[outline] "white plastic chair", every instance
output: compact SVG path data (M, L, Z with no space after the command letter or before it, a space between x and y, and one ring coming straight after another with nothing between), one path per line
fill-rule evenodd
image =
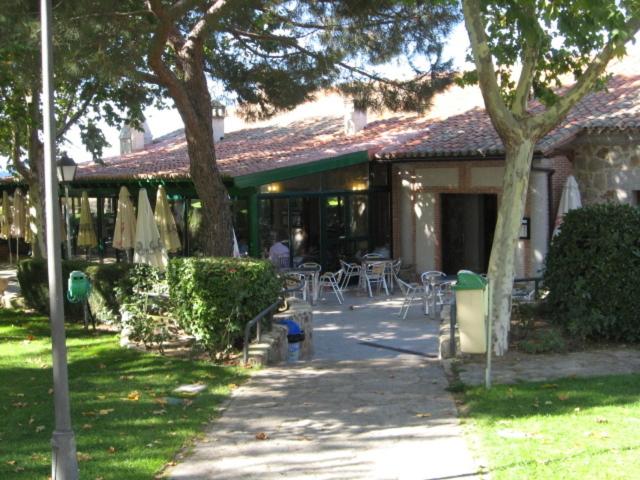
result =
M334 273L330 272L326 272L319 277L319 290L321 291L325 288L330 288L336 296L340 305L344 300L340 287L340 283L342 279L343 271L341 268L340 270Z
M340 260L341 269L343 272L343 279L340 287L343 292L348 285L352 277L357 277L360 284L361 270L361 266L354 263L350 263Z
M384 289L387 296L389 292L386 280L386 276L385 263L381 262L379 263L372 263L368 264L364 272L364 277L369 297L373 297L371 285L373 284L377 284L377 291L380 291L381 285Z

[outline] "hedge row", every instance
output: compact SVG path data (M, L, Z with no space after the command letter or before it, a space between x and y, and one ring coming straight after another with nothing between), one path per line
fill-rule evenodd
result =
M83 317L82 305L72 304L66 300L67 283L70 272L76 270L82 271L90 278L92 285L92 290L90 298L90 307L97 320L103 322L111 322L119 320L119 304L116 297L115 289L120 288L126 291L131 289L128 272L133 265L124 263L100 264L79 260L66 260L61 263L65 297L65 313L68 318L79 319ZM46 260L27 259L21 261L18 265L17 273L22 294L28 306L43 314L48 314L49 310L48 281Z
M267 261L252 259L220 258L172 258L167 277L173 314L184 329L193 334L211 351L219 351L241 344L245 324L261 311L275 301L282 287L271 264Z
M547 300L553 320L573 335L584 339L624 341L640 341L640 249L640 210L626 205L603 204L590 206L569 212L565 217L559 234L553 239L546 260L544 282L549 291Z

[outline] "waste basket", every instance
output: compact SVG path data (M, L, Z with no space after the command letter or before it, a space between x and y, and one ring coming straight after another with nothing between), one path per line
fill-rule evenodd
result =
M299 361L300 349L300 344L305 338L305 333L297 323L290 319L284 319L277 322L278 324L285 325L287 328L288 333L287 337L288 343L288 351L287 362L291 363Z
M457 322L459 326L460 342L460 348L462 353L486 353L486 325L485 321L488 303L488 297L487 280L483 277L470 271L462 270L457 273L457 284L453 287L456 297Z

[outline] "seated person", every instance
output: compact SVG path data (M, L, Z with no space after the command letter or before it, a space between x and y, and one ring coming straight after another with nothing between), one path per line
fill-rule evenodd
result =
M268 257L272 264L277 268L288 268L290 265L290 254L288 246L287 247L288 241L286 240L282 240L274 243L270 248Z

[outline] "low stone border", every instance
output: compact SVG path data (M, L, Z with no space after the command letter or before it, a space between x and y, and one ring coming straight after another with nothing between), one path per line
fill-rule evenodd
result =
M307 303L298 299L290 298L286 300L289 307L286 311L278 313L273 316L274 323L272 324L270 332L263 333L261 342L257 343L252 343L249 348L248 357L248 364L261 366L278 364L287 361L288 352L287 328L274 322L289 318L299 324L305 333L305 340L301 342L300 351L300 360L310 360L313 356L313 316L311 306Z

